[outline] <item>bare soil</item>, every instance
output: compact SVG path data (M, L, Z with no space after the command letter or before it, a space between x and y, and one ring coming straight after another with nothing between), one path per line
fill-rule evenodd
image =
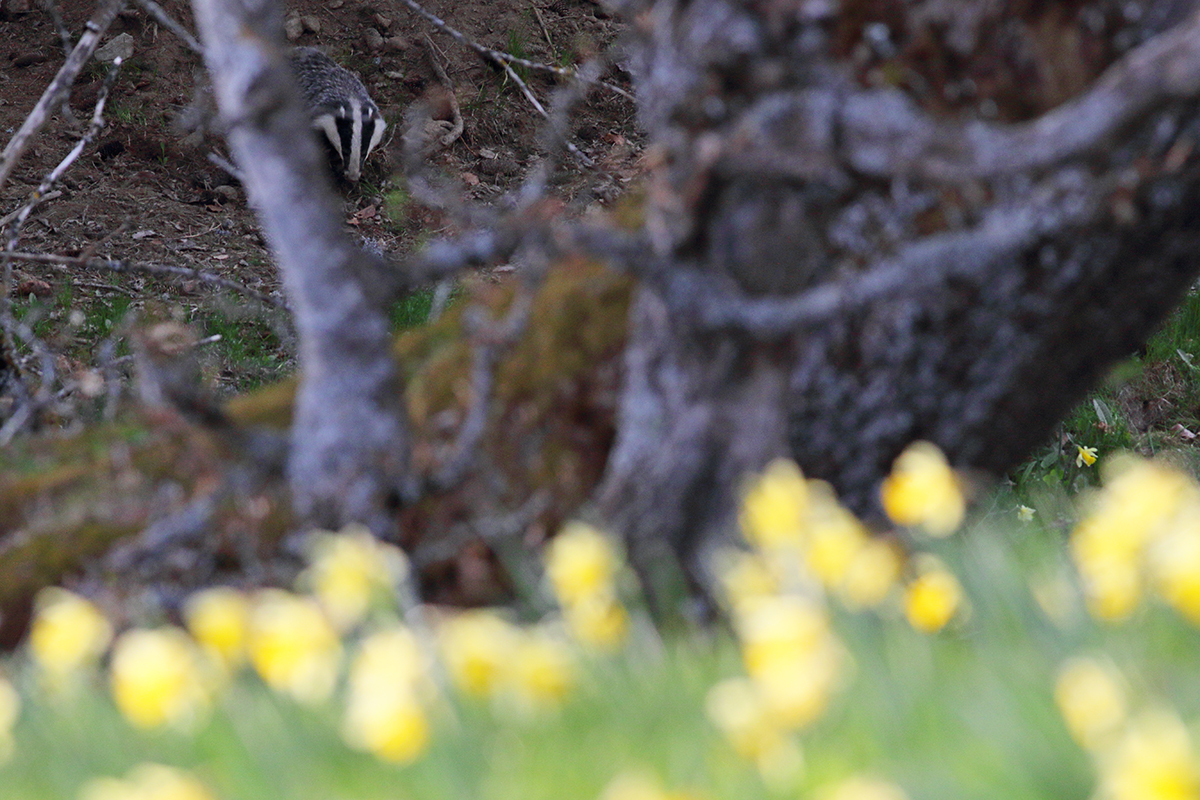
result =
M199 57L145 13L131 8L119 16L101 43L127 33L135 44L107 104L105 128L56 188L62 193L40 207L22 229L19 250L65 255L86 254L123 260L201 269L268 295L281 295L279 280L240 185L207 157L227 152L217 137L189 137L180 124L205 80ZM465 121L465 132L450 148L433 156L434 167L459 182L465 197L491 203L517 184L537 161L540 118L512 80L394 0L301 0L288 4L294 43L318 46L362 77L390 124L386 145L373 155L359 184L341 183L346 221L370 246L398 256L446 229L438 214L405 200L389 154L407 107L423 95L442 91L429 61L431 44L451 81ZM14 286L19 312L28 305L66 373L84 374L96 361L98 344L140 316L169 315L192 323L201 335L239 336L242 341L212 347L209 375L228 390L244 388L287 372L294 357L285 319L242 296L216 301L216 290L197 280L93 272L25 263L18 265ZM612 43L621 33L620 24L589 0L443 2L429 2L428 9L485 46L556 66L573 66ZM6 140L19 127L65 59L61 39L47 12L24 0L0 2L0 138ZM556 189L580 208L613 200L637 172L638 141L632 104L613 93L598 90L576 114L574 143L601 166L587 171L574 164ZM36 140L0 194L0 217L17 207L78 140L91 114L106 68L95 61L84 70L70 97L74 121L59 114ZM68 29L77 37L94 6L90 0L62 0L61 11ZM519 73L542 103L548 106L556 77L522 69ZM189 4L170 0L163 5L170 15L194 31Z

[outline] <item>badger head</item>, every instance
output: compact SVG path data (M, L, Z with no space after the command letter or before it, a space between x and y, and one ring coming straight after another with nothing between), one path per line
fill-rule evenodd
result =
M313 126L323 133L340 160L343 174L350 182L355 182L360 178L363 163L382 138L386 124L374 102L351 98L339 104L321 109L313 118Z

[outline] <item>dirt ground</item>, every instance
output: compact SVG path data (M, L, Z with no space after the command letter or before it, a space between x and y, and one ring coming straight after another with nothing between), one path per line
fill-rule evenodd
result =
M207 157L228 152L216 137L188 137L180 124L204 79L199 57L132 3L107 32L101 44L128 33L134 44L107 104L105 128L57 186L58 193L24 225L18 250L65 255L87 254L129 261L202 269L270 296L280 296L279 280L240 185ZM486 204L514 186L537 161L539 116L510 79L393 0L300 0L288 4L290 38L298 45L316 45L361 76L390 124L383 147L373 155L359 184L341 183L347 224L377 248L398 256L446 229L438 215L411 203L398 208L390 145L397 141L406 107L439 83L429 61L431 45L452 82L465 122L464 134L448 149L432 157L436 168L459 181L466 196ZM243 340L233 349L217 344L209 365L213 378L231 390L259 383L291 369L293 348L285 319L246 297L225 296L196 280L91 272L23 263L17 266L14 284L19 313L28 304L67 373L85 374L95 362L98 343L130 320L129 311L171 315L192 322L202 337L236 331ZM621 34L620 25L590 0L443 2L430 2L427 8L483 45L540 62L569 67L611 43ZM6 141L21 124L64 60L62 41L49 15L33 2L0 1L0 137ZM613 200L637 172L638 141L632 104L612 92L595 92L575 119L575 143L602 168L571 171L557 188L580 208ZM0 193L0 217L16 208L74 145L90 116L106 67L94 61L84 70L70 97L74 121L59 113L37 139ZM60 12L75 37L94 8L92 0L62 0ZM533 92L548 106L554 76L520 70ZM169 14L194 31L189 3L171 0L163 4ZM624 85L624 76L614 70L609 78Z

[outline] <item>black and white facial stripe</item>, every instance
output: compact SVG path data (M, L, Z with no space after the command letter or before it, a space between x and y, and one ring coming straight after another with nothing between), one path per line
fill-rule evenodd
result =
M352 99L341 105L335 113L322 113L314 118L314 127L324 133L340 159L345 177L352 182L360 179L363 162L382 139L386 125L374 103L362 104L358 99Z
M378 108L359 79L351 72L338 65L317 49L308 46L294 49L291 57L293 68L311 113L314 128L322 133L339 160L342 173L349 181L356 181L361 177L363 163L382 139L386 125Z

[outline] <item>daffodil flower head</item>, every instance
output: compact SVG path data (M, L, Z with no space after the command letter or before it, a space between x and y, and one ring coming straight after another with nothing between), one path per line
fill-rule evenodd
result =
M963 591L957 579L936 557L924 554L916 560L917 575L906 589L904 606L907 619L914 628L925 633L933 633L942 629L955 615L962 605Z
M570 522L548 545L546 560L547 575L553 592L559 603L564 607L600 596L612 596L615 592L615 581L622 564L622 559L611 537L584 522Z
M427 748L431 736L426 702L435 694L427 656L410 630L401 625L371 634L363 640L350 668L346 706L341 729L343 738L351 747L371 753L382 760L397 763L407 763L419 757Z
M724 735L732 748L741 757L754 763L766 753L781 747L789 734L775 717L756 683L744 677L736 677L723 680L709 690L705 705L707 716Z
M1036 513L1035 509L1024 505L1019 505L1017 511L1018 520L1024 523L1032 522Z
M809 570L827 589L834 589L845 580L855 558L866 544L869 537L866 530L856 517L837 502L830 487L822 482L809 481L810 495L813 499L809 516L809 533L806 559Z
M248 631L251 604L249 598L243 593L230 587L213 587L195 593L189 597L184 607L184 615L189 632L209 656L226 671L232 671L242 665L246 658Z
M1097 461L1097 449L1093 447L1089 447L1077 445L1077 454L1075 462L1077 467L1092 466Z
M12 684L4 676L0 674L0 765L9 759L13 750L13 730L20 714L21 704L20 695Z
M1149 545L1147 563L1156 588L1161 597L1194 625L1200 626L1200 507L1191 507L1178 516L1174 525L1170 530Z
M1116 744L1100 761L1100 783L1098 796L1111 800L1193 800L1200 795L1200 770L1187 729L1173 711L1159 710L1144 715L1131 723Z
M514 651L511 665L508 671L504 697L506 704L524 715L538 715L558 708L574 687L576 680L576 666L573 652L564 639L549 626L545 625L522 631Z
M836 588L839 596L847 607L853 609L873 608L879 606L888 598L899 577L904 561L893 542L878 538L870 538L855 553L847 567L842 580Z
M1086 749L1095 750L1111 740L1125 722L1127 713L1127 701L1121 677L1111 664L1087 657L1076 657L1065 662L1059 669L1054 694L1056 703L1073 738Z
M945 537L956 531L964 519L966 503L959 481L941 451L933 444L926 442L915 442L907 447L895 461L890 475L884 480L881 490L881 500L888 517L896 524L909 527L921 527L932 536Z
M453 683L464 694L477 697L492 697L504 681L519 639L519 630L493 610L475 610L455 614L444 621L438 631L440 647L444 663Z
M35 610L29 638L29 647L34 660L47 678L55 685L60 685L78 671L92 666L105 651L112 637L112 626L91 602L76 594L57 587L48 587L39 592L35 601Z
M249 635L250 662L270 688L288 694L301 703L314 704L327 700L332 691L339 671L342 649L338 635L319 604L311 598L295 595L279 589L266 589L257 593L252 602Z
M185 729L192 728L207 711L211 700L212 676L207 673L201 653L184 631L172 626L154 630L134 629L123 633L114 644L110 674L110 680L114 701L125 718L136 727L152 728L168 725Z
M798 466L792 460L778 459L769 464L761 475L751 482L743 494L740 515L742 532L748 542L760 548L795 547L802 545L806 532L805 522L809 504L808 486Z
M79 794L79 800L217 800L214 796L197 777L181 769L159 764L145 763L132 769L126 778L101 777L92 779L85 784Z
M300 585L312 591L339 630L348 630L364 620L374 600L383 598L392 599L398 582L404 579L408 571L407 559L398 548L380 541L363 526L350 526L339 533L318 532L310 539L309 568L300 576Z
M641 773L625 772L614 777L602 792L598 800L696 800L692 796L684 792L668 791L662 788L661 784L650 776Z
M612 652L620 648L627 638L629 627L629 617L624 607L615 597L600 595L593 598L572 604L563 609L564 617L572 633L581 644L598 651Z
M901 787L891 782L875 778L860 776L855 776L823 791L817 796L822 800L907 800L908 796Z
M760 552L737 549L729 549L716 554L716 571L723 590L725 599L733 610L743 607L760 599L778 594L781 588L781 581L770 563Z

